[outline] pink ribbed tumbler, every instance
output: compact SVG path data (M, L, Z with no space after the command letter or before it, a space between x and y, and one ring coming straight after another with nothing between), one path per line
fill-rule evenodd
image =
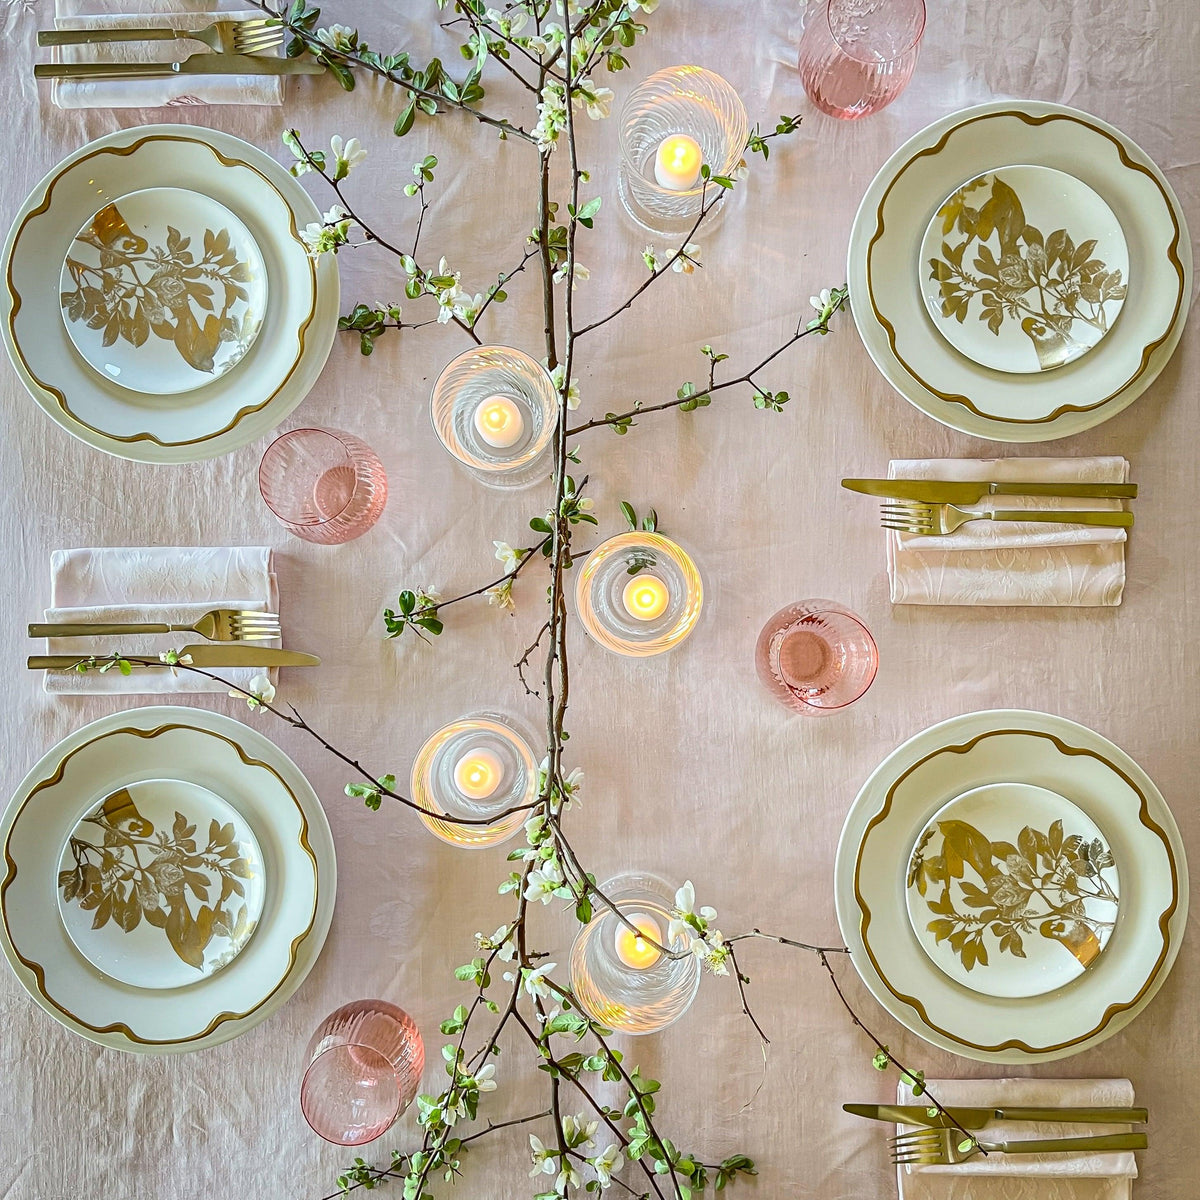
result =
M345 1005L328 1016L315 1031L306 1053L308 1064L301 1084L300 1107L310 1127L325 1140L341 1146L360 1146L385 1133L416 1097L424 1064L423 1040L412 1018L400 1008L383 1000L362 1000Z

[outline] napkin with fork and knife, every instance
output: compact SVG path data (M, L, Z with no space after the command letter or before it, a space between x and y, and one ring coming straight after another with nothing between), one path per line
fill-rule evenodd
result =
M285 78L272 75L190 75L141 79L55 79L52 85L52 101L62 109L101 108L144 108L223 104L280 106L283 102ZM201 28L216 20L238 21L263 18L263 11L215 4L207 0L55 0L55 29L174 28ZM101 59L124 63L169 62L206 48L195 41L135 41L58 47L55 52L60 62L94 62Z
M1119 606L1125 583L1126 529L1096 526L978 520L969 522L947 536L925 536L887 531L887 567L893 604L1015 606ZM949 459L897 460L889 464L888 479L1046 483L1128 483L1130 463L1121 456L1061 458ZM1118 511L1123 506L1120 500L1007 496L994 507Z

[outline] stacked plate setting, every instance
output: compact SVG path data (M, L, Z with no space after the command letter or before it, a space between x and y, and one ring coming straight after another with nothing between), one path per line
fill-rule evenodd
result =
M993 440L1032 443L1071 435L1105 421L1132 403L1161 372L1182 336L1192 289L1191 245L1179 202L1158 167L1127 136L1091 115L1049 103L999 101L950 115L912 137L884 165L864 195L849 239L848 272L854 317L865 346L883 375L914 406L952 428ZM1061 284L1057 298L1036 283Z
M1149 1003L1175 961L1187 916L1188 880L1184 849L1174 820L1157 788L1130 757L1097 733L1062 718L1038 712L1000 710L962 715L925 730L890 754L865 783L846 818L835 863L835 895L840 928L858 973L881 1004L901 1023L934 1045L980 1061L1015 1063L1052 1060L1080 1052L1115 1034Z
M316 381L333 343L340 297L334 256L311 259L299 231L321 215L299 183L267 154L228 134L191 126L157 125L119 131L81 148L43 179L17 215L4 248L5 283L2 335L15 367L38 405L74 436L113 455L144 462L188 462L224 454L264 435L292 411Z
M10 802L0 824L5 871L0 888L0 947L34 1000L64 1026L103 1046L141 1053L170 1053L202 1048L230 1040L267 1018L293 994L316 961L329 928L336 889L336 866L330 829L317 797L296 766L263 735L230 718L203 710L168 705L112 714L75 732L48 753L30 772Z

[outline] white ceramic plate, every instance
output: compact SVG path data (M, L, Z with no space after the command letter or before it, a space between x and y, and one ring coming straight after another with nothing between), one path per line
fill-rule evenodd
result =
M866 782L848 813L839 844L835 869L835 895L839 925L855 967L874 996L901 1023L934 1045L980 1061L1023 1063L1069 1057L1110 1037L1142 1011L1165 979L1177 955L1187 916L1188 880L1184 850L1173 817L1152 781L1129 756L1097 733L1060 717L1036 712L999 710L963 715L926 729L889 755ZM1104 830L1121 871L1121 910L1105 954L1079 978L1047 995L1024 998L989 997L961 986L936 967L918 944L907 915L905 869L922 828L949 799L986 784L1012 781L1014 777L1065 796L1085 811Z
M1161 172L1131 140L1096 117L1049 103L999 101L947 116L914 136L889 159L868 188L855 219L849 244L848 273L855 321L866 348L886 379L913 405L944 424L970 434L999 441L1038 442L1074 434L1115 416L1137 398L1159 374L1179 342L1191 295L1192 259L1188 232L1177 199ZM1069 173L1099 193L1115 213L1128 245L1130 284L1120 319L1098 347L1069 365L1033 376L990 371L960 354L939 334L925 309L917 266L921 236L942 200L964 180L1008 163L1044 165Z
M933 326L955 349L977 364L1002 372L1029 374L1055 369L1081 357L1105 338L1123 307L1129 272L1128 248L1118 220L1099 194L1069 174L1041 165L1012 165L978 175L947 195L928 224L919 255L922 295Z
M236 808L208 789L189 781L163 778L130 783L85 809L62 848L59 864L58 901L60 918L77 950L104 975L137 988L182 988L205 978L231 963L251 939L263 911L267 888L262 853L253 830Z
M201 1048L231 1039L270 1016L295 991L319 955L332 914L337 874L331 835L318 799L296 766L261 733L225 716L182 706L160 706L115 713L83 728L54 747L32 770L14 794L0 823L0 839L6 870L0 889L0 944L19 979L36 1002L68 1028L104 1046L141 1053L167 1053ZM60 920L57 896L60 849L81 814L124 785L167 777L185 777L225 799L251 827L262 853L266 892L259 924L243 950L224 969L188 986L150 990L123 983L98 970L77 949Z
M330 255L313 264L297 232L320 214L297 180L266 154L230 135L193 126L157 125L119 131L87 145L60 164L39 184L17 215L4 248L5 283L0 329L10 356L33 398L53 419L82 441L117 456L147 462L188 462L221 455L261 437L286 417L306 395L323 368L336 331L339 301L338 268ZM244 357L227 374L183 395L167 398L129 391L91 369L75 350L62 319L58 270L76 233L106 200L167 184L204 194L239 216L264 258L270 298L261 332Z
M924 825L908 861L906 898L910 923L921 947L938 968L960 984L988 996L1023 997L1046 994L1069 983L1095 964L1109 941L1119 910L1119 874L1103 833L1083 810L1058 793L1031 784L1003 782L976 787L949 801Z
M245 356L261 328L269 289L261 253L243 221L206 194L173 187L155 187L133 192L108 203L89 217L70 245L60 273L60 305L69 338L84 361L103 377L134 393L169 395L195 390L229 371Z

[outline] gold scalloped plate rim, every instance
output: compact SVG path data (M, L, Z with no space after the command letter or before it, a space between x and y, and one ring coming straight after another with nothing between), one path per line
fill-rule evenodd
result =
M223 167L245 167L275 192L289 214L290 235L298 244L303 245L292 206L277 185L251 163L230 157L199 137L156 133L144 136L126 146L102 146L59 164L46 184L42 200L22 218L11 239L5 259L5 282L9 294L8 341L23 370L38 388L54 398L62 412L76 424L103 439L123 445L149 442L165 449L202 445L232 431L243 419L261 411L276 399L295 374L303 360L308 331L315 317L317 304L316 264L307 253L311 300L309 310L297 331L297 353L286 373L271 393L261 402L241 408L225 426L202 437L177 441L166 441L147 431L129 435L118 435L91 424L72 410L63 392L38 376L30 366L16 333L16 319L24 302L13 281L12 265L22 235L31 221L47 212L52 204L54 189L67 172L101 154L128 157L145 145L154 142L176 142L199 146L209 150ZM233 380L225 377L230 384L236 383L236 371Z
M207 1037L226 1022L245 1019L260 1010L284 985L295 967L299 948L312 931L316 922L320 892L320 873L316 855L310 843L308 819L295 793L273 766L261 760L250 757L242 746L231 737L184 722L169 722L145 729L132 725L106 731L80 744L63 756L52 773L29 788L14 813L4 838L3 849L6 873L0 888L0 913L6 946L34 977L39 994L53 1009L80 1027L96 1034L118 1034L137 1045L149 1047L183 1046ZM47 989L45 967L20 952L12 935L6 903L8 890L18 875L18 866L10 851L9 842L18 821L34 796L60 782L71 759L83 751L108 738L126 734L145 739L151 739L174 730L183 730L216 738L232 747L246 766L263 768L275 777L295 804L300 818L299 844L312 864L314 884L312 908L307 925L291 942L287 964L279 981L249 1009L241 1012L224 1011L215 1015L204 1029L182 1038L150 1039L141 1037L128 1024L120 1021L101 1026L93 1024L67 1008L53 997Z
M881 807L868 822L861 836L855 856L853 880L854 897L862 916L860 930L864 950L880 980L895 998L915 1010L927 1028L958 1044L983 1053L996 1054L1016 1050L1034 1056L1054 1054L1086 1042L1102 1033L1114 1017L1137 1006L1153 985L1169 956L1172 944L1170 924L1179 906L1179 873L1169 836L1150 816L1148 797L1130 775L1098 751L1069 745L1057 735L1042 730L1017 728L987 730L962 743L939 746L905 769L889 786ZM871 831L887 819L897 788L917 770L942 754L966 754L987 738L1012 735L1040 737L1050 741L1064 757L1086 756L1099 760L1123 781L1139 799L1139 822L1161 839L1171 871L1171 901L1159 916L1157 922L1163 945L1160 953L1138 991L1130 1000L1108 1005L1097 1025L1085 1033L1049 1046L1034 1046L1017 1037L990 1045L973 1042L940 1026L930 1018L923 1001L902 991L888 980L866 936L873 916L860 888L860 874L864 846Z
M865 270L869 304L876 321L885 332L892 357L911 379L932 395L944 402L961 406L982 419L1005 424L1028 426L1049 423L1069 414L1092 412L1112 402L1145 373L1155 352L1170 339L1180 319L1185 297L1186 273L1179 253L1182 231L1179 215L1162 183L1150 168L1131 159L1123 142L1108 130L1083 119L1087 114L1059 111L1036 116L1017 109L1006 109L980 113L948 128L935 144L912 154L896 172L880 200L875 212L875 231L867 244ZM883 210L892 191L906 170L921 158L936 156L945 148L951 136L976 122L1007 117L1015 118L1028 125L1038 126L1059 120L1074 122L1100 135L1115 145L1122 165L1148 177L1159 191L1172 223L1174 235L1167 250L1167 257L1177 274L1179 286L1172 315L1161 336L1145 346L1136 372L1102 399L1087 405L1061 405L1048 415L1035 418L1020 418L997 415L981 409L965 395L942 391L921 377L899 352L895 327L882 314L876 302L871 267L874 248L886 231Z

